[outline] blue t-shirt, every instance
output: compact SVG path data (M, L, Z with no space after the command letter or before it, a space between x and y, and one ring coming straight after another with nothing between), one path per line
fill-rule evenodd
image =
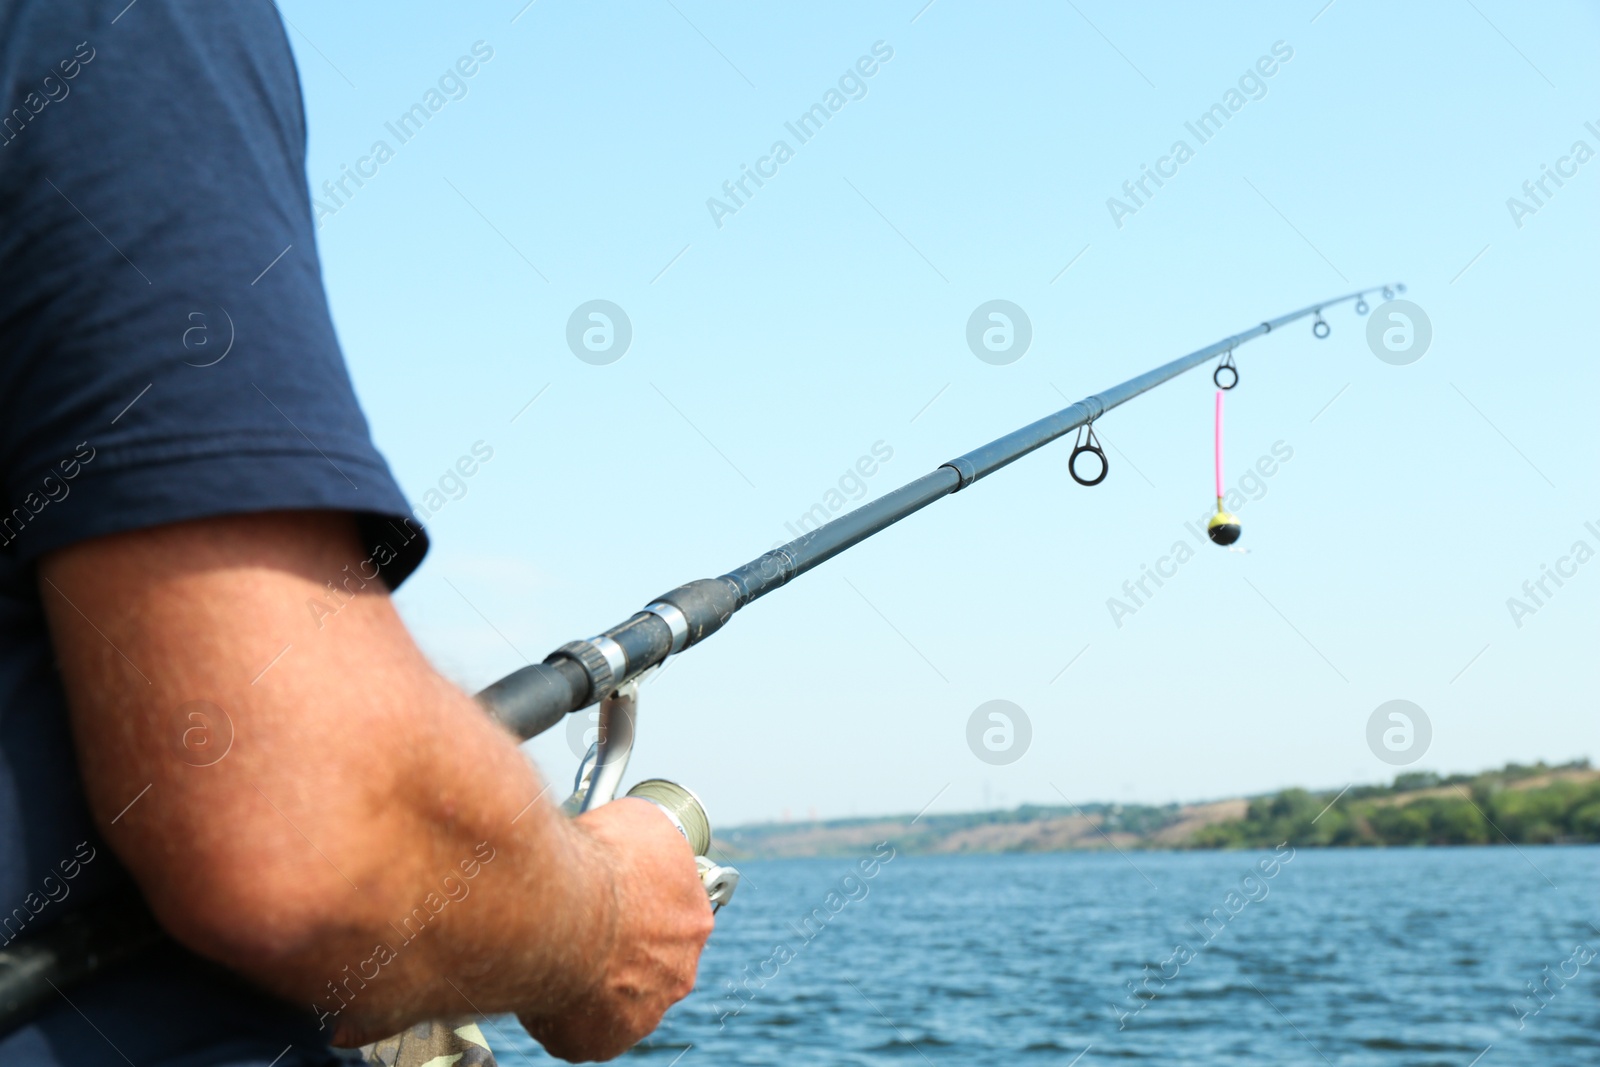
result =
M126 886L127 876L91 827L75 765L64 699L41 608L35 564L42 554L90 537L181 520L273 509L334 509L355 514L391 588L421 561L427 542L368 433L333 331L318 264L305 171L306 123L291 51L272 0L0 0L0 944L47 926L81 905ZM0 1039L0 1063L10 1067L169 1067L232 1064L290 1065L327 1062L331 1056L308 1006L279 1003L173 946L82 985L36 1022Z

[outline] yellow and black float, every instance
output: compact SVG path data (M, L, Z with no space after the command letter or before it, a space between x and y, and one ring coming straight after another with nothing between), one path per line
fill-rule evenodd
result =
M1215 480L1217 511L1207 523L1207 534L1216 545L1227 547L1238 541L1242 533L1242 527L1237 517L1223 508L1223 389L1216 391L1215 412ZM1238 377L1235 372L1234 384Z

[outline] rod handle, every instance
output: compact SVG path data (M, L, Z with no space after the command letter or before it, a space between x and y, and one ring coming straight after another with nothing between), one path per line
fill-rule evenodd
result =
M522 740L534 737L560 722L567 714L584 705L590 683L581 664L568 658L559 657L549 662L529 665L499 680L477 694L476 698L496 720Z

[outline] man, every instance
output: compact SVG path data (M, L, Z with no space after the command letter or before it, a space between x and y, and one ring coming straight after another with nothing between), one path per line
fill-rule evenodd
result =
M85 905L137 890L171 938L165 945L62 994L42 1016L0 1037L0 1064L38 1067L323 1064L430 1017L513 1011L554 1055L606 1059L633 1045L690 988L712 918L687 845L653 806L620 800L572 822L561 817L513 739L426 664L387 596L418 564L427 544L365 428L334 337L320 280L304 166L305 123L289 47L271 0L0 0L0 695L0 944L16 948Z

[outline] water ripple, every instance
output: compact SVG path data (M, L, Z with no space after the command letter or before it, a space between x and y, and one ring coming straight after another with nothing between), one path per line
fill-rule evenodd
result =
M1006 1065L1025 1062L1081 1064L1154 1060L1205 1067L1261 1062L1372 1067L1465 1066L1491 1045L1480 1067L1600 1061L1596 1004L1600 955L1562 985L1578 943L1600 952L1600 908L1595 899L1600 847L1527 848L1553 888L1510 848L1300 851L1271 878L1243 881L1265 853L1137 853L1137 872L1118 856L1093 853L998 856L895 857L842 905L827 896L855 869L852 857L747 864L759 892L746 892L720 916L693 995L670 1013L660 1031L629 1056L635 1062L677 1066L893 1064ZM549 1063L537 1048L526 1042L496 1050L504 1067ZM1542 1010L1527 984L1546 982Z

